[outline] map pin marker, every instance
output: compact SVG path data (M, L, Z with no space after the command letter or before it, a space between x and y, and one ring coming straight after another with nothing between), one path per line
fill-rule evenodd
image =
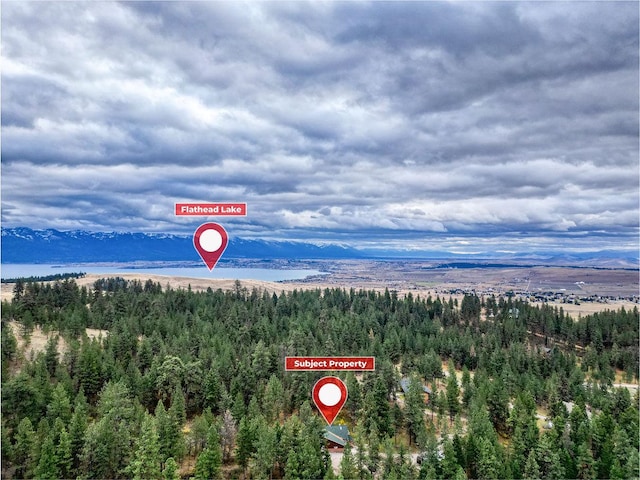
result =
M193 239L194 246L198 253L211 272L226 248L228 243L228 237L227 233L221 225L211 222L203 224L195 231Z
M331 425L347 400L348 394L347 388L343 381L336 377L328 376L330 377L324 377L317 381L312 390L313 398L315 404L327 423Z

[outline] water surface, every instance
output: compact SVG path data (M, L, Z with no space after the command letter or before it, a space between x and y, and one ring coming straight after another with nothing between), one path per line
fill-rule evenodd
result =
M146 274L195 278L253 280L274 281L299 280L312 276L324 274L320 271L311 269L280 269L229 267L217 267L210 271L203 265L196 267L187 266L183 267L141 267L128 264L106 266L93 264L55 265L39 264L1 264L0 275L2 279L23 277L40 276L78 272L83 272L89 274L101 274L107 276L114 276L127 273Z

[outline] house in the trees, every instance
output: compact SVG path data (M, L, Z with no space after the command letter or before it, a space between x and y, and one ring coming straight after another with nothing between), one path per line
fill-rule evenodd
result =
M410 379L406 377L405 377L401 379L400 384L402 390L405 395L406 395L409 389L410 383ZM427 386L423 384L422 388L424 395L424 402L428 404L431 394L432 396L432 390Z
M351 439L347 425L330 425L325 427L324 434L324 438L326 441L327 448L331 450L338 449L343 449L345 446Z

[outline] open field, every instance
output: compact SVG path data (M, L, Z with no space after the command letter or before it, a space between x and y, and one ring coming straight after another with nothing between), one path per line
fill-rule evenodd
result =
M401 295L439 296L447 298L451 296L460 300L465 292L473 292L479 295L502 295L513 291L521 298L553 292L556 297L548 299L547 304L560 306L571 316L585 315L606 309L631 308L638 305L639 297L638 271L627 269L607 269L552 266L525 266L462 268L440 268L437 263L426 261L409 261L339 260L335 261L304 261L292 262L291 268L310 268L320 270L328 274L309 278L299 281L275 282L256 280L241 280L241 288L264 290L273 293L304 289L344 288L383 290L387 288L396 291ZM230 290L235 288L235 279L204 279L135 273L119 274L126 279L150 280L174 288L191 288L197 292L208 288ZM75 281L80 285L91 286L95 281L106 275L90 274ZM11 300L13 284L1 284L1 300ZM573 301L584 297L600 297L595 301Z
M60 355L64 355L68 348L67 343L63 337L58 335L58 331L49 331L45 332L40 326L36 326L29 334L25 336L22 325L15 321L7 322L17 342L18 358L29 361L33 360L40 352L44 352L50 339L58 336L57 346L57 350ZM89 339L102 339L106 338L109 332L105 330L90 328L85 329L86 334ZM14 373L20 370L22 363L21 361L14 365Z
M606 310L617 310L623 307L628 310L639 306L638 303L626 300L613 300L606 303L582 303L578 305L558 302L547 302L547 305L554 307L563 308L564 312L574 318L588 315ZM530 302L534 305L543 305L543 302Z
M444 267L441 262L413 261L338 261L324 266L332 274L324 280L333 284L359 286L376 288L382 285L401 291L421 291L428 290L447 291L456 289L499 294L514 291L528 292L532 293L550 291L579 295L626 296L638 295L639 291L638 271L630 269L608 269L581 267L545 266L507 266L503 267L481 266L470 268ZM322 270L323 264L319 262L312 267Z

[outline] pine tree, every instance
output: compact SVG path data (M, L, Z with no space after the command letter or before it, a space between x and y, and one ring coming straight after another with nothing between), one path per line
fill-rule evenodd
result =
M0 460L0 465L6 465L10 464L13 458L13 446L10 437L10 433L4 422L0 420Z
M57 450L58 469L62 478L71 478L73 465L72 460L72 449L70 436L66 429L63 428L59 435Z
M634 478L640 476L638 469L638 460L637 447L632 446L632 443L625 429L621 426L615 426L612 438L614 446L613 452L614 458L610 475L613 478Z
M348 392L348 397L347 402L345 406L352 418L355 418L360 409L362 405L363 398L362 397L362 390L358 381L353 373L354 372L348 372L346 376L346 384Z
M206 448L198 455L195 468L195 479L200 480L208 480L220 478L221 458L218 458L215 451L209 448Z
M65 425L68 424L71 417L71 404L67 393L62 383L58 383L52 393L52 397L47 408L47 416L52 422L57 418L61 419Z
M299 437L300 442L299 449L300 472L301 478L323 478L326 469L325 461L322 450L322 437L318 432L311 428L305 428L301 433Z
M102 385L102 377L103 373L102 369L101 352L101 348L97 341L93 340L83 342L80 353L79 364L78 364L80 384L84 392L93 400L98 393Z
M455 416L460 412L459 393L459 389L455 372L455 369L449 372L446 387L446 401L450 419L452 421Z
M448 479L456 477L457 470L461 467L458 463L457 456L451 440L445 440L443 449L444 457L441 462L442 474L443 478Z
M155 418L146 413L142 421L140 436L136 443L135 451L128 469L132 474L134 480L158 479L161 477L161 460L159 448L159 441Z
M58 365L58 353L57 349L58 343L58 335L49 338L46 345L45 349L44 360L46 368L50 376L53 377L55 376L56 369Z
M246 413L246 407L243 395L241 391L238 391L233 399L233 403L231 407L231 411L234 418L239 423L241 419L245 417Z
M536 459L536 454L535 450L531 450L528 455L525 465L524 469L523 478L526 480L539 480L541 477L540 469Z
M256 478L270 478L277 456L277 433L276 428L268 426L262 418L256 424L256 435L255 452L253 456L252 466L251 470Z
M113 428L109 425L107 419L103 418L98 421L89 425L85 433L83 446L80 458L80 464L78 470L81 476L85 476L89 478L115 478L119 465L120 455L114 451L117 447L117 439Z
M465 446L459 434L455 433L452 439L452 442L458 463L460 465L464 468L466 467L466 457Z
M36 431L36 442L34 445L34 459L38 459L39 457L43 442L46 437L51 435L51 427L49 423L46 418L41 418L38 424Z
M284 397L285 397L283 385L279 378L275 375L271 375L268 383L265 389L263 404L263 409L266 420L270 423L277 421L284 408Z
M356 464L356 468L358 479L362 480L367 477L366 473L367 455L365 439L365 433L363 429L358 425L354 434L356 454L355 456Z
M180 429L186 422L186 409L185 398L181 388L177 387L174 391L171 397L171 405L169 409L169 414L172 415L178 426Z
M9 378L9 368L12 361L15 360L17 352L17 341L10 327L3 321L0 325L0 344L1 366L1 378L5 379ZM7 304L3 304L3 319L5 313L8 309L6 308Z
M254 427L245 416L240 420L236 442L236 460L243 469L246 469L251 455L254 451L254 445L256 441L256 433Z
M479 455L477 468L478 478L483 479L493 479L500 478L499 471L500 473L500 464L497 458L495 447L490 441L484 438L479 438Z
M470 478L478 478L478 464L480 456L480 450L479 441L481 437L475 435L470 433L466 438L465 459L465 464L466 470L469 474Z
M220 478L222 462L222 450L220 444L220 439L217 428L215 424L210 427L207 442L207 447L201 452L196 461L195 474L195 478L199 480L207 480Z
M409 380L408 390L405 397L405 413L410 439L410 444L415 443L422 446L426 435L426 428L424 420L424 396L421 379L416 375L412 375Z
M625 480L629 478L634 478L632 477L628 477L627 474L626 469L623 467L622 462L619 458L614 458L614 460L610 472L609 478L613 480Z
M475 388L472 383L470 374L469 370L465 365L463 368L462 375L461 384L463 392L462 397L462 402L464 407L468 408L475 392Z
M51 435L47 435L42 445L39 460L34 472L36 478L44 480L57 480L61 478L60 471L58 467L58 459L53 441Z
M146 336L139 342L137 355L138 367L141 373L146 374L151 365L153 357L153 354L149 340Z
M397 478L397 475L395 471L394 453L393 442L391 439L387 438L383 445L383 449L384 453L382 462L381 471L382 478Z
M9 411L14 415L16 419L22 419L28 416L34 422L42 416L43 398L43 393L37 387L33 378L24 371L21 371L17 376L6 381L3 376L2 393L2 411L5 416Z
M162 478L165 480L180 480L179 468L175 460L171 456L165 462L164 469L162 473Z
M379 470L380 460L380 451L379 453L380 442L379 435L376 427L370 433L368 439L368 446L369 446L367 454L367 467L370 473L375 476L376 472Z
M29 417L24 417L18 425L15 436L15 444L13 450L13 463L17 466L16 477L21 478L29 476L33 465L32 453L36 439L36 435Z
M80 473L89 477L108 478L118 478L130 462L133 440L132 436L135 426L135 408L128 389L124 383L120 381L107 383L100 395L97 411L99 420L89 425L85 434L81 460Z
M346 480L352 480L358 477L357 469L352 453L351 445L348 441L345 446L343 451L343 455L340 463L340 467L341 477Z
M365 424L369 432L375 422L377 430L384 436L394 434L391 418L391 412L387 396L387 390L382 377L377 377L373 387L365 396L363 404L363 416L365 419Z
M408 455L404 444L400 444L398 455L398 460L395 469L399 478L401 479L412 480L415 478L415 470Z
M526 399L522 396L517 397L508 423L509 429L513 432L511 444L513 455L514 468L518 472L523 472L530 452L534 449L538 442L538 429L535 414L535 404L529 394Z
M285 474L284 476L285 480L296 480L301 478L301 468L299 456L297 449L291 449L287 457L285 470Z
M214 413L219 413L218 407L222 397L224 385L220 376L217 366L212 365L205 378L203 387L204 393L204 406L211 408Z
M604 412L595 417L592 423L592 433L593 437L592 444L593 455L596 460L596 466L597 478L608 478L611 468L613 460L613 450L614 444L612 436L614 429L614 423L613 419L609 413Z
M458 467L453 478L453 480L467 480L467 478L466 474L464 470L461 466L458 466Z
M437 480L437 472L435 466L429 462L423 461L420 465L420 469L418 475L418 480Z
M210 424L207 420L206 415L202 414L195 417L192 422L188 438L188 451L189 455L197 456L206 446L207 437Z
M490 383L489 391L487 397L487 405L489 412L490 419L497 431L504 434L508 434L508 427L509 409L508 405L509 401L507 390L504 384L499 378Z
M69 425L69 433L71 454L72 466L72 473L75 472L79 465L79 461L84 442L84 437L87 427L88 420L86 414L79 409L76 408L71 418L71 421ZM70 474L69 478L77 476L74 474Z
M596 472L594 468L594 461L592 453L586 442L582 442L577 448L576 455L577 478L583 480L591 480L596 478Z
M540 470L541 478L551 480L565 477L565 472L560 462L559 455L553 448L551 439L549 434L545 433L541 437L536 450L536 457Z
M155 412L155 416L157 423L157 430L159 438L160 456L164 458L172 457L179 460L183 457L185 449L184 441L178 421L175 415L175 410L172 412L167 412L164 407L162 400L159 400Z

